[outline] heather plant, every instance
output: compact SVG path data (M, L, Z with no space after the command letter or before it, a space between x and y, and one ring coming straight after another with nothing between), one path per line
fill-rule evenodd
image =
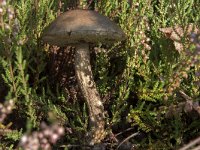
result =
M198 57L192 49L191 49L187 31L190 23L194 23L193 30L195 30L195 26L197 26L199 10L197 10L198 2L190 1L185 2L181 1L161 1L157 2L147 1L134 2L128 3L123 1L121 2L108 2L102 1L100 7L105 14L112 17L113 13L120 24L121 23L128 35L128 39L126 45L126 50L118 53L117 55L120 55L126 59L126 67L124 67L121 75L116 77L120 77L120 80L113 80L117 84L113 87L119 87L115 90L116 100L112 106L112 112L111 113L112 119L111 123L115 124L125 118L127 118L127 126L130 121L132 128L139 128L142 133L144 132L151 136L153 130L154 131L153 135L160 139L166 140L166 142L161 142L158 140L156 146L151 137L145 139L148 141L153 143L148 145L154 149L166 147L172 147L176 144L181 144L183 137L188 135L184 131L187 125L183 125L185 115L183 110L184 108L186 113L195 108L199 107L197 102L198 92L198 87L194 84L196 76L193 71L193 67L197 67L199 65L194 65L194 59ZM175 42L183 43L183 49L180 53L176 50L172 39L167 39L159 30L162 28L171 26L174 33L180 40ZM176 121L172 119L164 124L162 122L169 120L162 116L163 114L167 115L173 112L179 115L173 116ZM175 28L176 24L180 26L179 30L183 30L183 34L178 33ZM169 130L174 132L163 133L167 130L170 123L172 128ZM171 110L172 105L179 105L178 109ZM186 101L183 106L180 106L182 101ZM188 100L194 101L194 105L190 102ZM126 23L122 23L123 19ZM191 110L187 110L189 106ZM199 135L197 131L195 135ZM188 93L193 94L188 96ZM199 121L193 121L197 123ZM117 7L120 9L115 9ZM188 55L189 50L190 54Z
M92 147L85 144L84 138L88 131L88 109L85 105L76 81L73 66L73 59L74 47L68 47L60 48L43 43L41 38L44 28L59 15L65 11L76 8L92 9L108 17L115 22L123 29L127 36L126 40L111 47L102 43L92 46L91 61L96 83L105 107L107 136L101 143L109 149L131 148L140 149L178 149L200 136L199 119L199 71L199 32L200 0L194 0L138 0L100 0L78 0L74 1L68 0L51 1L47 0L20 0L16 1L0 0L0 97L0 149L15 149L21 147L28 150L32 143L36 149L65 148L85 148L92 149ZM48 126L42 122L53 124Z
M41 126L41 131L36 131L34 132L30 135L23 135L20 141L19 146L23 148L23 149L30 150L28 149L35 150L41 149L46 150L50 150L51 148L51 144L55 144L60 137L61 136L64 134L64 128L59 126L60 125L55 124L50 126L48 126L44 123L42 123Z
M7 115L11 113L14 106L14 104L13 100L8 100L10 101L7 101L3 104L0 103L0 123L2 123L7 116Z

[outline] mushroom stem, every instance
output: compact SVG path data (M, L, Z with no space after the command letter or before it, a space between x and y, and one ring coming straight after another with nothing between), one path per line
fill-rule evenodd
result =
M100 96L97 90L96 85L94 81L90 63L90 59L89 46L87 43L76 44L75 63L75 71L77 78L79 86L86 101L89 109L89 127L90 131L88 135L87 142L91 145L93 145L99 143L103 139L105 135L104 126L105 125L104 118L104 108L100 98Z

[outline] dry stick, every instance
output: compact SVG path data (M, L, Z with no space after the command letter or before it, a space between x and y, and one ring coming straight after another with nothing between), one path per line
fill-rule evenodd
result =
M60 0L58 2L58 10L57 15L59 16L61 13L62 5L62 1Z
M90 148L90 149L94 146L88 145L81 145L83 144L77 145L73 144L69 144L67 145L63 145L59 147L66 148L77 148L77 147L85 149L83 148Z
M95 4L94 0L88 0L87 3L86 9L89 9L92 5L94 2ZM94 8L90 9L93 10L94 10Z
M190 97L185 93L181 90L179 92L180 94L185 100L190 101L193 99Z
M116 137L124 133L134 129L133 127L131 128L129 128L123 131L116 134L115 133L115 137Z
M200 145L196 147L190 150L200 150Z
M191 142L180 149L178 150L186 150L191 147L200 142L200 137L198 137L198 138L192 141ZM199 147L199 146L198 145L198 147Z
M133 137L137 136L140 132L137 132L133 134L124 139L118 146L116 150L118 150L121 145L125 142L132 138Z

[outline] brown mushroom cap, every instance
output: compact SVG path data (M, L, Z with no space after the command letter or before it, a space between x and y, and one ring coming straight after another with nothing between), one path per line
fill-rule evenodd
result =
M43 37L44 42L46 42L52 45L63 46L67 45L68 44L74 44L83 42L90 43L96 43L100 42L104 44L111 44L117 41L121 41L125 39L125 35L121 28L118 26L107 17L104 16L94 11L88 10L72 10L66 12L62 14L47 27L44 32Z

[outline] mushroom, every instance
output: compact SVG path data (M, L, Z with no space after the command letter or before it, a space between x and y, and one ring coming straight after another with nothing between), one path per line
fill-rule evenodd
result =
M45 29L42 37L43 41L48 43L51 45L55 45L61 47L68 45L75 46L76 50L75 55L75 71L78 83L80 87L82 93L87 103L89 111L89 127L90 131L88 134L87 142L91 145L99 143L105 136L105 131L104 127L105 123L104 108L99 94L96 87L91 69L90 60L89 43L96 43L100 42L103 44L113 44L114 42L121 41L125 39L125 35L121 28L117 26L114 22L110 21L109 18L102 15L94 11L88 10L71 10L62 14L56 19Z

